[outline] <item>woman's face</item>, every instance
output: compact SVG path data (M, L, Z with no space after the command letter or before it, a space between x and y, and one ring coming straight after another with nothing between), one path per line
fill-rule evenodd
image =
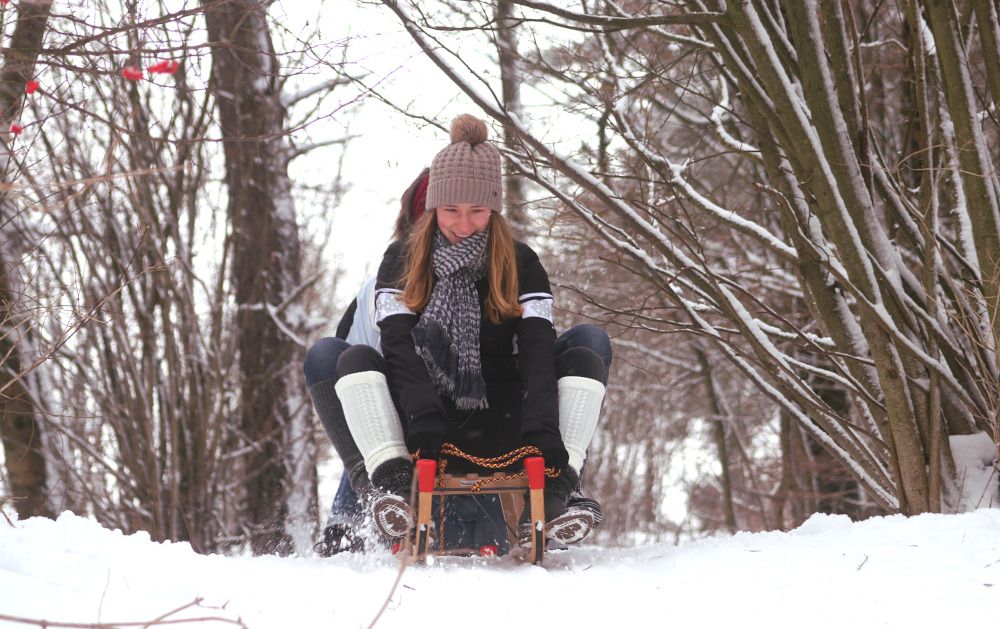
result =
M490 216L490 210L482 206L466 203L460 203L440 206L435 211L439 229L451 244L456 244L462 240L474 234L485 230L489 224Z

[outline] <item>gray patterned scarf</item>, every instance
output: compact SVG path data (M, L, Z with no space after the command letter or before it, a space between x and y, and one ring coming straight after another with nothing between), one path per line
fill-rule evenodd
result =
M432 263L436 280L426 307L412 331L412 335L417 353L425 362L429 374L439 393L451 397L459 409L488 409L485 383L481 372L479 336L481 309L474 283L486 275L486 246L488 235L488 229L470 236L452 246L440 231L435 234L432 256Z

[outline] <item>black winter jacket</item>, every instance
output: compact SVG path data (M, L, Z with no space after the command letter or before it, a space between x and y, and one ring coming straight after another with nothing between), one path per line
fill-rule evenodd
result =
M445 440L476 456L498 456L522 445L522 434L544 432L558 436L558 394L554 355L555 332L552 322L552 296L547 274L534 251L522 243L516 243L520 303L525 310L521 317L494 324L486 317L484 305L488 290L487 278L476 283L481 310L480 339L481 368L486 385L489 408L480 410L458 410L449 397L437 393L423 361L415 352L411 331L419 319L419 313L410 312L400 302L405 253L403 242L395 242L387 249L378 273L376 285L376 315L381 332L382 351L388 366L390 388L405 429L416 419L428 413L447 418L449 427Z

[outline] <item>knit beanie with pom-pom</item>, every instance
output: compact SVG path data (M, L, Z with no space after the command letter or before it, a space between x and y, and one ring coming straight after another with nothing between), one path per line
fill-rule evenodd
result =
M487 141L488 131L483 121L469 114L464 114L454 119L451 128L451 144L436 155L431 165L425 206L430 209L452 204L469 203L485 207L495 212L500 212L502 199L501 174L501 156L497 148Z

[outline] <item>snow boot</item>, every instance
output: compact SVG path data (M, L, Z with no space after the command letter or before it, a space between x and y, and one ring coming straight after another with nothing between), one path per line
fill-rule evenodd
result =
M571 496L579 484L579 476L571 467L567 467L554 479L547 478L544 493L546 528L546 538L564 544L575 544L586 538L595 526L594 511L579 503L570 508L569 504ZM526 507L518 528L518 538L522 548L530 545L531 533L530 513ZM598 504L591 500L594 505Z
M414 525L415 519L407 499L410 495L413 473L413 465L409 459L395 458L381 464L371 475L373 490L369 498L375 527L390 543L406 535Z
M323 532L323 539L314 546L314 551L321 557L330 557L342 552L364 552L364 541L349 525L341 523L327 525Z
M586 509L579 508L567 509L562 515L561 515L546 523L546 536L549 540L566 545L576 544L584 540L594 529L595 525L592 512Z
M545 496L546 538L565 544L573 544L582 541L601 520L600 505L595 501L578 494L578 498L572 497L579 487L579 473L586 458L586 452L595 431L605 393L605 387L600 381L580 376L564 376L558 380L560 433L569 457L568 465L556 479L546 479ZM531 531L525 516L523 524L519 525L519 541L530 539Z
M401 423L391 397L385 375L378 371L365 371L346 375L337 380L336 391L343 407L348 426L361 454L372 485L371 491L365 500L369 507L377 530L390 541L403 537L415 522L406 498L410 495L412 467L405 444Z
M601 524L603 517L600 503L593 499L584 495L579 490L575 490L571 495L567 503L567 511L578 509L589 511L592 515L594 528L596 528Z

